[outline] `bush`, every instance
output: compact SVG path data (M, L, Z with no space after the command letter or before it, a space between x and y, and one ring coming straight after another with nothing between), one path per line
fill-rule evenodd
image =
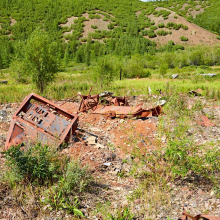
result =
M188 38L183 36L180 37L181 41L188 41Z
M22 150L21 145L16 146L12 146L9 150L6 151L6 157L7 163L10 169L10 175L13 175L18 182L21 181L25 183L39 184L43 184L47 181L53 182L53 180L57 177L56 175L61 173L61 160L57 156L56 151L46 145L44 146L39 143L32 147L26 147Z
M97 29L99 27L96 25L92 25L90 26L94 29Z
M98 19L102 17L101 16L97 14L89 14L89 18L92 19L96 19L94 18Z
M182 28L185 30L188 30L188 26L186 25L185 24Z
M68 193L66 194L73 192L71 191L77 192L81 192L85 190L91 182L93 180L89 172L88 174L87 168L86 166L82 167L80 166L79 162L70 162L72 163L68 163L66 172L63 179L62 179L61 183L63 190L63 192Z
M148 34L149 38L153 38L157 36L156 33L155 33L152 31L148 31Z
M220 40L220 36L217 36L217 39Z
M109 28L107 29L113 29L115 24L116 23L111 23L110 24L109 23L107 27Z
M150 30L153 31L157 29L157 27L158 26L154 25L150 27Z
M162 30L160 30L156 32L157 35L162 36L166 36L168 33L169 32Z
M164 28L165 27L164 23L159 23L161 24L158 24L159 29L160 28Z

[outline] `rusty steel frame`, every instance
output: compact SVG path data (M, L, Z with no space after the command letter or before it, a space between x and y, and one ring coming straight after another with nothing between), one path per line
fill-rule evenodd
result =
M91 109L94 111L97 107L99 102L99 95L81 95L81 99L80 106L78 112L78 113L81 112L85 112Z
M58 146L64 142L68 142L72 134L75 133L78 123L78 115L70 113L60 106L34 93L31 93L24 99L17 111L13 114L11 123L7 137L5 145L5 151L13 145L17 145L27 141L31 139L34 141L40 141L45 144L54 144L58 145Z
M201 220L199 219L206 220L220 220L220 218L218 217L208 215L204 215L198 214L200 215L193 216L189 214L184 210L182 214L183 216L177 220L190 220L188 219L195 220Z

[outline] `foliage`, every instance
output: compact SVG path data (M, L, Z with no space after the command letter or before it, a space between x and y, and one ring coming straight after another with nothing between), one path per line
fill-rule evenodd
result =
M153 38L157 36L155 32L152 31L148 31L148 34L149 38Z
M161 36L165 36L169 33L166 31L162 30L158 30L156 33L157 35Z
M99 27L96 25L92 25L90 26L94 29L97 29Z
M96 76L95 76L97 83L99 83L102 88L103 86L111 83L113 79L113 68L112 64L108 58L106 57L102 58L101 58L98 63L96 70Z
M188 38L184 36L182 36L180 37L181 41L188 41Z
M217 39L220 40L220 36L217 36Z
M73 192L71 191L77 192L81 192L83 191L88 187L92 180L92 178L88 172L87 169L86 165L82 168L78 162L73 161L73 162L68 163L66 172L63 179L60 181L60 185L61 185L64 192L67 193L67 194Z
M165 24L163 23L161 23L159 24L158 25L159 28L164 28L165 26Z
M27 65L27 69L30 74L32 75L32 79L33 81L36 85L38 90L42 93L43 93L49 83L53 81L55 77L55 74L58 70L58 62L56 54L57 50L57 45L53 41L51 44L51 41L49 37L46 32L39 29L36 29L32 34L28 40L25 49L25 61Z
M128 208L123 209L125 210L118 210L116 214L115 215L114 217L112 214L108 214L108 219L113 220L132 220L134 217L133 213L132 215Z
M51 183L53 182L54 178L56 178L58 173L60 172L61 164L58 159L55 151L47 146L43 146L40 144L36 144L35 146L23 149L22 149L21 145L14 147L9 148L6 152L6 156L7 162L14 176L16 176L18 181L23 181L27 183L31 182L33 184L44 184L47 180Z

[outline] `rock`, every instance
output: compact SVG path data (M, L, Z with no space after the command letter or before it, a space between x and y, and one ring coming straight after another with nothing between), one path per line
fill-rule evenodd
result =
M199 74L202 76L206 76L213 77L217 75L215 74L209 73L207 74Z
M107 161L113 161L116 157L117 156L113 153L109 153L109 155L108 153L106 157Z
M173 78L174 79L178 78L179 74L174 74L170 76Z
M91 131L96 132L101 132L102 130L98 128L94 127L90 128Z
M7 104L6 106L6 110L8 108L12 108L11 104Z
M166 101L164 100L160 100L155 104L158 105L162 106L166 104Z
M91 136L87 138L86 141L87 143L91 145L95 145L96 143L97 138L93 136Z
M94 146L94 148L99 149L103 149L107 148L103 145L98 143Z
M109 167L111 164L111 162L107 163L103 163L104 166Z

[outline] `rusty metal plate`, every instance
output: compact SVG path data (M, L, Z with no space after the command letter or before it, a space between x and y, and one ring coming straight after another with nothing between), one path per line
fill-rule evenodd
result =
M199 219L208 220L220 220L220 218L215 216L205 215L199 215L201 214L194 216L193 216L189 214L184 210L182 214L184 215L180 218L177 220L189 220L187 219L196 220L201 220Z
M33 141L39 141L44 144L54 144L59 145L63 143L64 141L67 142L75 131L77 127L78 115L67 112L66 110L50 101L36 94L30 93L24 100L17 111L14 113L12 122L11 123L6 142L5 147L6 150L13 145L17 145L26 142L30 139Z
M107 115L110 113L116 117L124 116L129 117L129 116L134 117L138 116L143 117L157 116L162 113L162 108L159 106L156 107L152 109L146 110L144 108L143 110L141 106L132 107L134 106L100 106L92 113L97 114L103 114Z

